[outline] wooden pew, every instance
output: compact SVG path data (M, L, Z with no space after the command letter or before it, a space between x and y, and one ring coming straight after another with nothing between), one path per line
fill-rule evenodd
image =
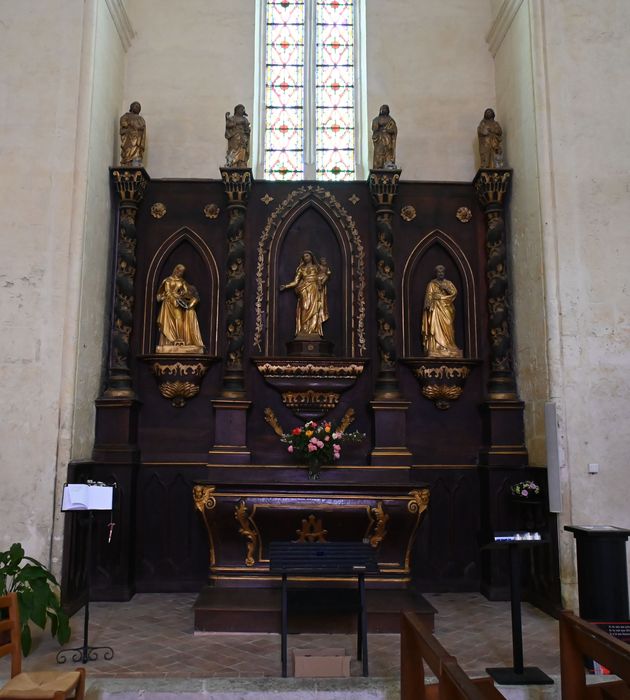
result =
M614 638L590 623L585 621L568 611L563 611L560 615L560 649L562 700L630 700L630 645ZM584 656L595 660L607 668L614 674L620 677L621 681L604 682L587 685L584 664Z
M414 613L402 613L401 626L401 700L504 700L503 696L495 687L492 678L470 679L458 664L456 659L446 651L426 626L422 624ZM425 663L438 680L437 684L425 685Z

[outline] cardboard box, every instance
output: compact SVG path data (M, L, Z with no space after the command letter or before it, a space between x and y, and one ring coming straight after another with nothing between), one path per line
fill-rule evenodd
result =
M298 649L294 650L295 677L350 677L350 657L346 655L345 650L341 648L331 648L318 650Z

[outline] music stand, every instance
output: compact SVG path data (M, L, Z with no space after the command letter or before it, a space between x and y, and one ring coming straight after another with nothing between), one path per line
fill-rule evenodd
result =
M103 660L111 660L115 654L110 646L91 646L88 641L89 623L90 581L92 562L92 539L95 511L113 510L113 496L116 485L110 486L99 483L97 484L65 484L64 489L62 507L62 512L71 512L82 511L88 513L88 527L85 562L86 574L86 598L84 609L83 644L79 647L60 650L56 656L57 663L61 664L67 662L67 654L72 653L71 661L85 664L98 659L98 651L103 650Z

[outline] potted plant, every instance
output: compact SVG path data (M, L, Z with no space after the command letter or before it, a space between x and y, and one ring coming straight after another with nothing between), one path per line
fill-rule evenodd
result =
M541 494L541 487L531 480L526 480L513 484L511 487L512 496L517 500L525 500L534 501L539 499Z
M28 655L31 649L32 639L29 623L32 622L43 630L50 619L52 636L57 638L61 646L70 639L69 619L62 609L59 594L59 584L51 572L37 560L26 556L23 547L18 543L14 543L7 551L0 551L0 596L16 591L18 599L21 625L21 643L24 656Z
M290 433L286 433L281 436L281 441L288 444L287 451L292 454L298 463L308 465L308 474L310 479L318 479L321 465L332 465L341 458L341 442L360 442L366 435L357 431L347 433L340 428L334 429L330 423L325 421L318 423L314 421L309 421L302 426L294 428Z

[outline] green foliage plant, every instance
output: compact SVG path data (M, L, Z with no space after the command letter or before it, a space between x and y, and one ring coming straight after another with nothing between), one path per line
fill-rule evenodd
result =
M19 604L21 631L21 643L23 655L27 656L31 650L32 641L30 621L43 630L50 619L52 636L57 638L61 646L70 639L69 618L61 607L58 582L51 572L42 564L31 557L27 557L21 544L15 542L7 551L0 551L0 596L16 591Z

